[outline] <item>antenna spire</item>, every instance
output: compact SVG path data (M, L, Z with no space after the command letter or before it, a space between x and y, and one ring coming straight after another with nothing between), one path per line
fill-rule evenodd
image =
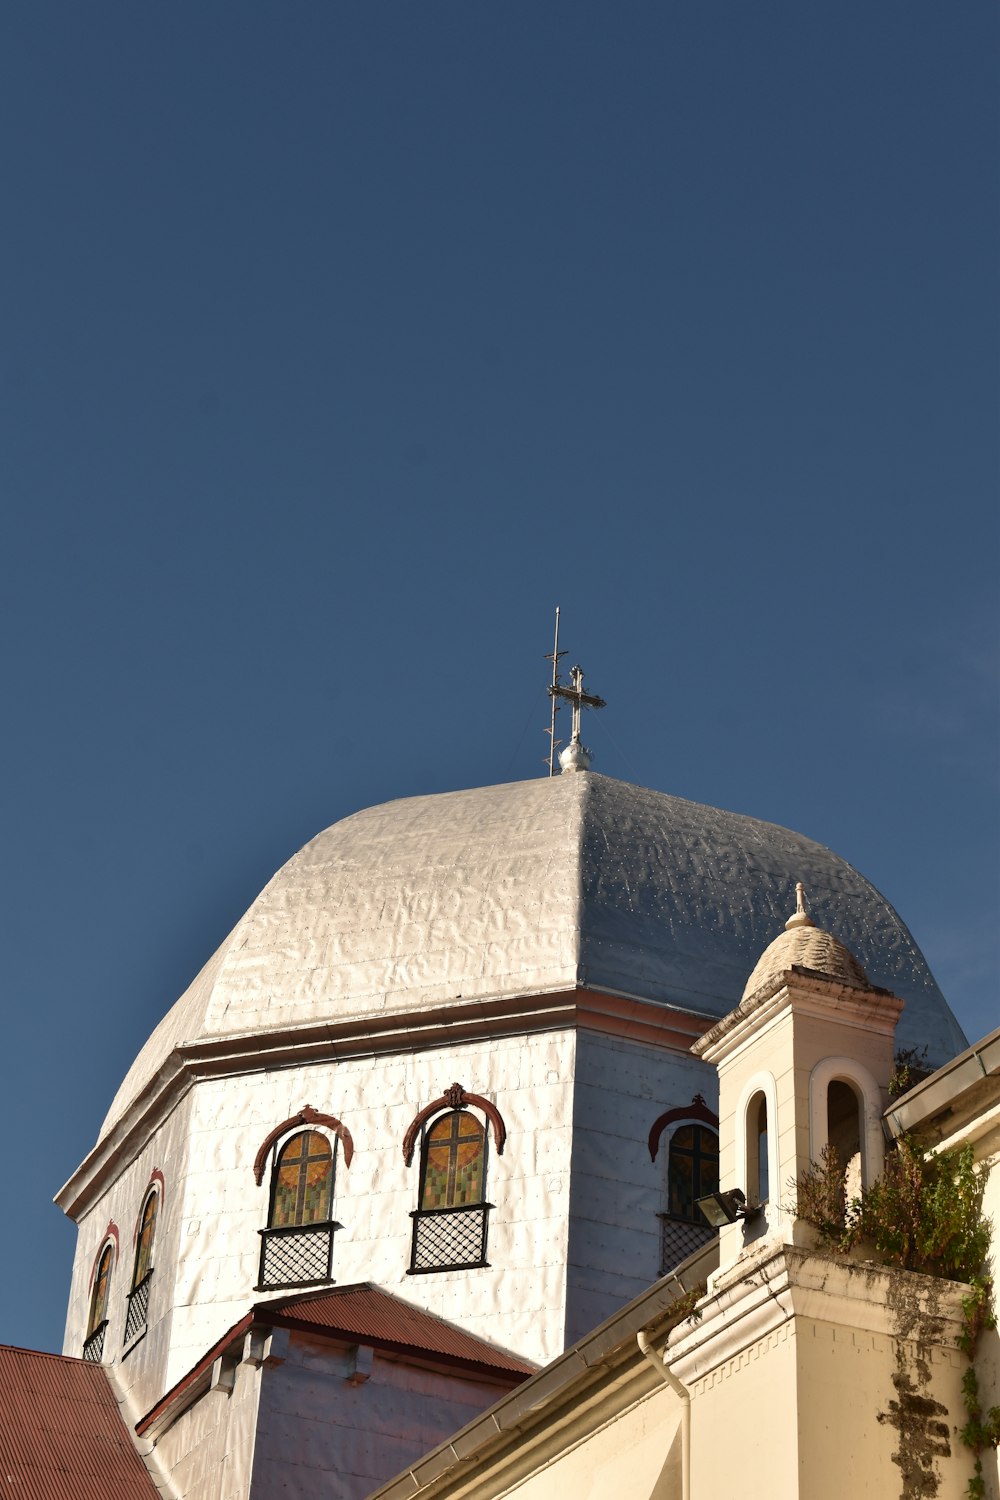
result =
M549 735L550 745L547 760L549 778L554 776L555 751L559 742L556 738L556 717L559 706L556 690L560 687L559 668L559 659L567 653L559 650L560 606L555 607L555 631L553 652L544 657L552 662L552 680L549 691L552 702L550 728L545 732Z

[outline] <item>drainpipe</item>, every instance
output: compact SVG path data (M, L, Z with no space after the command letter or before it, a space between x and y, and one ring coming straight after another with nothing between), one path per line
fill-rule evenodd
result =
M690 1500L690 1460L691 1404L690 1393L651 1345L644 1331L640 1330L636 1335L638 1347L643 1355L678 1397L681 1403L681 1453L682 1481L681 1494L682 1500Z

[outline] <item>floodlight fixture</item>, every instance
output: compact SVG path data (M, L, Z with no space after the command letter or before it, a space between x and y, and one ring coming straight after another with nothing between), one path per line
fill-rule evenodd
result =
M745 1195L740 1189L736 1188L731 1190L714 1192L696 1200L696 1205L712 1228L720 1228L725 1225L752 1218L760 1211L758 1206L748 1206Z

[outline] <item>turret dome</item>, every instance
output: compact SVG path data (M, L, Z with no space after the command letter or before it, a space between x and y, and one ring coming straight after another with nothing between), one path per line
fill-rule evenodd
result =
M743 1000L778 982L783 975L797 966L854 988L868 989L872 987L862 966L846 946L838 938L816 926L806 911L803 886L800 881L797 885L797 909L785 924L785 928L765 949L753 970L744 989Z

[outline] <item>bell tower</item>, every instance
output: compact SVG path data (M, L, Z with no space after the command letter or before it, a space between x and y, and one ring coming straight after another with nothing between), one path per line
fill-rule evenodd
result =
M795 1181L832 1141L843 1159L850 1189L859 1192L882 1171L884 1144L880 1118L887 1103L886 1083L892 1067L894 1032L904 1002L871 984L858 961L838 939L816 926L807 911L803 886L798 883L796 909L777 938L765 950L749 978L739 1005L693 1045L692 1052L719 1067L720 1181L724 1186L719 1209L721 1241L720 1274L752 1243L770 1237L795 1241L794 1217L788 1206Z

